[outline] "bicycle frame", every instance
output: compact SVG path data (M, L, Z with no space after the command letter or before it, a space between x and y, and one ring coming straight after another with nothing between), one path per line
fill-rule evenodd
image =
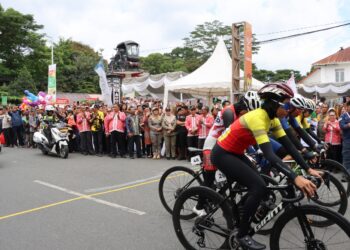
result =
M261 222L249 231L249 235L253 236L255 234L267 224L274 218L288 207L293 206L294 209L298 206L294 206L293 203L297 202L304 198L303 193L300 197L296 197L294 186L290 184L286 185L279 185L275 186L267 187L268 190L287 190L287 197L283 197L282 202L275 208L267 214ZM246 192L248 188L240 188L236 189L231 187L230 189L230 194L224 198L223 202L219 204L211 211L207 215L202 217L200 220L196 221L196 224L200 226L201 229L204 229L217 234L223 237L229 237L232 231L214 224L216 228L219 228L222 232L215 230L210 227L204 226L202 222L204 222L214 214L224 202L231 201L230 203L232 206L232 218L236 218L236 227L240 228L239 227L240 222L239 220L238 205L234 201L235 195L240 192ZM293 198L286 198L290 196ZM303 219L302 217L298 219ZM299 215L302 216L302 214Z

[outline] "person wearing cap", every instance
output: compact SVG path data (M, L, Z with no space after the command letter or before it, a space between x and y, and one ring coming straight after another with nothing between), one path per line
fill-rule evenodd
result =
M104 114L98 109L100 108L98 104L94 104L91 108L92 109L92 113L90 121L93 141L94 146L95 154L100 157L103 156L103 132Z
M134 159L134 144L136 147L136 152L137 158L142 158L141 144L140 127L140 121L139 117L136 113L136 109L135 106L130 106L127 118L126 119L126 128L128 139L128 151L130 159Z
M152 113L149 118L148 123L150 128L150 132L152 143L153 159L160 159L162 134L162 116L159 115L159 111L158 107L153 107L152 109Z
M190 110L190 116L189 114L186 118L185 125L188 132L187 135L187 147L193 147L197 148L198 146L198 132L200 116L197 113L196 115L197 110L195 106L192 106ZM189 159L193 156L189 152L187 160L191 160Z
M176 141L176 134L175 130L176 126L176 118L171 111L170 107L166 107L165 111L165 115L163 117L162 123L163 133L165 145L166 156L167 160L174 159L175 159Z
M0 107L0 117L2 124L2 130L4 134L6 145L7 147L11 146L12 148L14 145L13 140L13 136L11 136L11 117L8 113L8 112L7 108Z

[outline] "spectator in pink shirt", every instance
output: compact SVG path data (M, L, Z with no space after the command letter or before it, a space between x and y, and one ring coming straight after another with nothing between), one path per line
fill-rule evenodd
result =
M202 113L199 118L198 135L198 147L201 149L203 149L204 142L208 135L210 128L213 126L214 120L213 116L209 114L209 108L210 107L206 106L202 108Z
M95 154L92 146L92 136L91 132L90 123L91 115L87 107L85 110L81 109L78 112L76 119L76 123L79 131L81 144L81 152L84 156L89 154L93 155Z
M325 122L323 126L323 130L325 133L325 141L329 146L329 147L327 151L327 158L332 159L339 162L342 162L342 158L341 131L339 124L339 122L336 118L336 113L334 109L330 109L328 112L328 121Z
M124 112L120 111L119 105L118 104L114 104L113 109L113 111L107 115L104 121L105 129L106 136L110 138L111 157L116 159L117 151L116 144L118 144L118 148L120 156L125 159L126 149L125 126L125 124L126 116Z
M200 116L197 114L196 113L197 110L195 106L192 106L190 110L190 115L189 115L186 117L185 126L188 132L187 137L187 146L189 147L193 147L197 148L198 146L198 132L199 122ZM190 160L190 159L193 155L189 153L188 155L188 159L186 160Z

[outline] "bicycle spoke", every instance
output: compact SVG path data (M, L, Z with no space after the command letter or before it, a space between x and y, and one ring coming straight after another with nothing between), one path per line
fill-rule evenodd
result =
M345 232L341 225L340 219L338 217L332 216L332 212L328 212L323 210L317 210L315 206L315 212L310 207L305 214L305 219L300 219L305 220L301 225L296 215L286 222L281 229L278 240L275 240L278 244L279 249L325 249L340 250L347 249L349 245L348 240L349 240L347 232ZM329 221L333 223L323 226L319 226L319 221ZM303 229L310 232L305 235L301 227L306 227Z

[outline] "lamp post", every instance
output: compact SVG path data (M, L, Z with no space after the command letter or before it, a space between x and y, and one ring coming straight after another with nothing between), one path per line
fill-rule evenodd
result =
M54 59L53 48L53 38L51 36L45 35L48 39L49 38L51 45L51 65L55 64L54 63Z

